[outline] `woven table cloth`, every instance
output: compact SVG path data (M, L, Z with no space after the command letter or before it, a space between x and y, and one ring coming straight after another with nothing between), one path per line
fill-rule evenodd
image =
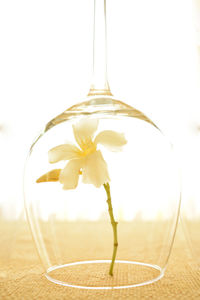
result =
M112 290L97 290L79 289L60 286L50 282L46 278L35 248L27 222L18 221L16 222L0 222L0 299L60 299L74 300L83 299L105 299L110 300L114 299L118 300L141 299L154 299L158 300L165 299L170 299L174 300L179 299L200 299L200 273L198 266L192 253L190 245L185 237L182 225L179 223L177 232L173 248L165 276L160 280L152 284L144 286L126 289ZM195 224L197 235L200 231L200 224Z

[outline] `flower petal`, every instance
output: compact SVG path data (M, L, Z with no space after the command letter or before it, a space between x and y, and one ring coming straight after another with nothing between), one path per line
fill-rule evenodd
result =
M87 147L92 141L94 134L96 131L98 127L98 119L81 119L79 122L73 125L74 136L79 146L80 146L84 151Z
M58 162L62 160L67 160L75 158L78 158L78 154L80 151L75 145L69 144L64 144L55 147L49 150L48 154L50 163L54 163Z
M97 144L99 143L108 148L109 150L114 151L120 151L122 146L124 146L127 142L125 138L123 133L119 133L114 131L108 130L107 130L99 133L96 137L94 141L95 144Z
M55 182L59 180L59 176L61 171L61 169L54 169L43 175L35 181L38 183L45 182Z
M82 172L83 178L83 182L86 183L96 185L94 186L99 187L110 180L108 172L107 165L102 155L100 150L98 150L87 156L86 156Z
M81 159L74 159L69 161L65 168L61 171L59 179L60 183L64 184L63 185L63 189L74 189L76 188L78 184L79 174L80 168L81 168L83 164L83 160Z

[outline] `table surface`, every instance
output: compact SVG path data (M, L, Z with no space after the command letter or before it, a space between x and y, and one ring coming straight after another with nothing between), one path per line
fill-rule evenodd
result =
M200 273L198 266L187 241L184 234L183 229L180 223L179 224L172 252L164 278L152 284L140 287L127 289L111 290L84 290L60 286L50 282L45 277L33 243L31 234L27 223L19 221L17 222L0 222L0 299L68 299L66 300L75 299L105 299L110 300L114 299L118 300L123 299L129 300L130 299L174 299L200 299Z

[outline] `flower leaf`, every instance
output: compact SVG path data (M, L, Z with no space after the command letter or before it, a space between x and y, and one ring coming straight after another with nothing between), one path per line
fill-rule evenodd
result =
M36 183L47 182L57 182L59 179L60 174L61 170L62 169L55 169L53 170L52 170L38 178L36 181Z

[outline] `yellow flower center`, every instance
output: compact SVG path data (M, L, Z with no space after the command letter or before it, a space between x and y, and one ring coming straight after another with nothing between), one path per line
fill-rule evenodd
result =
M96 151L96 145L93 143L89 144L91 145L86 145L88 146L83 148L86 148L84 150L80 152L80 156L83 157L84 157Z

